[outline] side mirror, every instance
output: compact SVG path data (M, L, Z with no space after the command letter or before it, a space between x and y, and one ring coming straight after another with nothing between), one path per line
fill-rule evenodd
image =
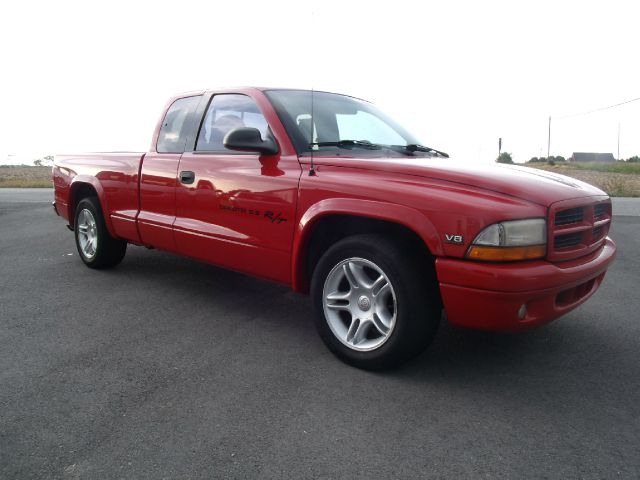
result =
M231 150L255 152L266 155L272 155L278 153L278 146L272 138L263 141L259 130L255 128L245 127L240 128L236 128L228 132L224 138L223 143L226 148Z

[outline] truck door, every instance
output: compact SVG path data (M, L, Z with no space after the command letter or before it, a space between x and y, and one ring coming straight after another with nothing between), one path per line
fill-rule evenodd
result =
M180 157L184 149L187 136L193 131L193 124L197 123L195 112L202 96L179 97L168 108L158 130L157 142L143 160L140 173L140 211L137 217L139 234L144 244L170 251L176 251L173 229L176 213L175 195L176 191L177 173Z
M192 151L185 152L180 159L176 192L176 217L174 228L177 249L180 253L229 268L285 283L291 282L291 255L298 184L301 170L296 154L285 147L289 144L281 125L270 125L268 118L273 122L279 121L272 110L264 112L270 105L261 97L262 108L254 98L243 94L217 94L211 97ZM243 126L258 128L262 136L273 135L280 147L280 153L262 157L258 153L230 151L223 146L223 137L232 129Z

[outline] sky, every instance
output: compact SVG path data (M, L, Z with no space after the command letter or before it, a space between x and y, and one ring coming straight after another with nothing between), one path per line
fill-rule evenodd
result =
M372 101L410 130L424 143L466 161L491 162L497 157L498 138L503 138L503 151L510 152L518 163L547 153L548 119L551 115L551 155L570 156L573 151L610 152L617 156L619 127L621 159L640 154L640 101L589 115L564 117L640 97L639 33L640 3L636 1L403 1L210 1L41 1L4 2L0 9L0 163L27 163L46 154L123 150L147 151L158 116L168 97L183 91L245 85L318 89L348 94Z

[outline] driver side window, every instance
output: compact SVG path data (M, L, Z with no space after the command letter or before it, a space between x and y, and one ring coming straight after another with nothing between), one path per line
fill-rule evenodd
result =
M224 147L223 142L224 138L229 131L241 127L249 127L258 128L264 141L267 137L268 125L258 106L253 99L245 95L235 94L219 94L212 98L206 113L201 127L196 146L196 151L231 151Z

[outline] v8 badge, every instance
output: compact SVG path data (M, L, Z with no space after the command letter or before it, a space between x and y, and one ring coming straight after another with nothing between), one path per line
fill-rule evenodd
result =
M448 243L456 244L460 245L464 243L464 240L462 235L450 234L446 234L445 232L445 241Z

